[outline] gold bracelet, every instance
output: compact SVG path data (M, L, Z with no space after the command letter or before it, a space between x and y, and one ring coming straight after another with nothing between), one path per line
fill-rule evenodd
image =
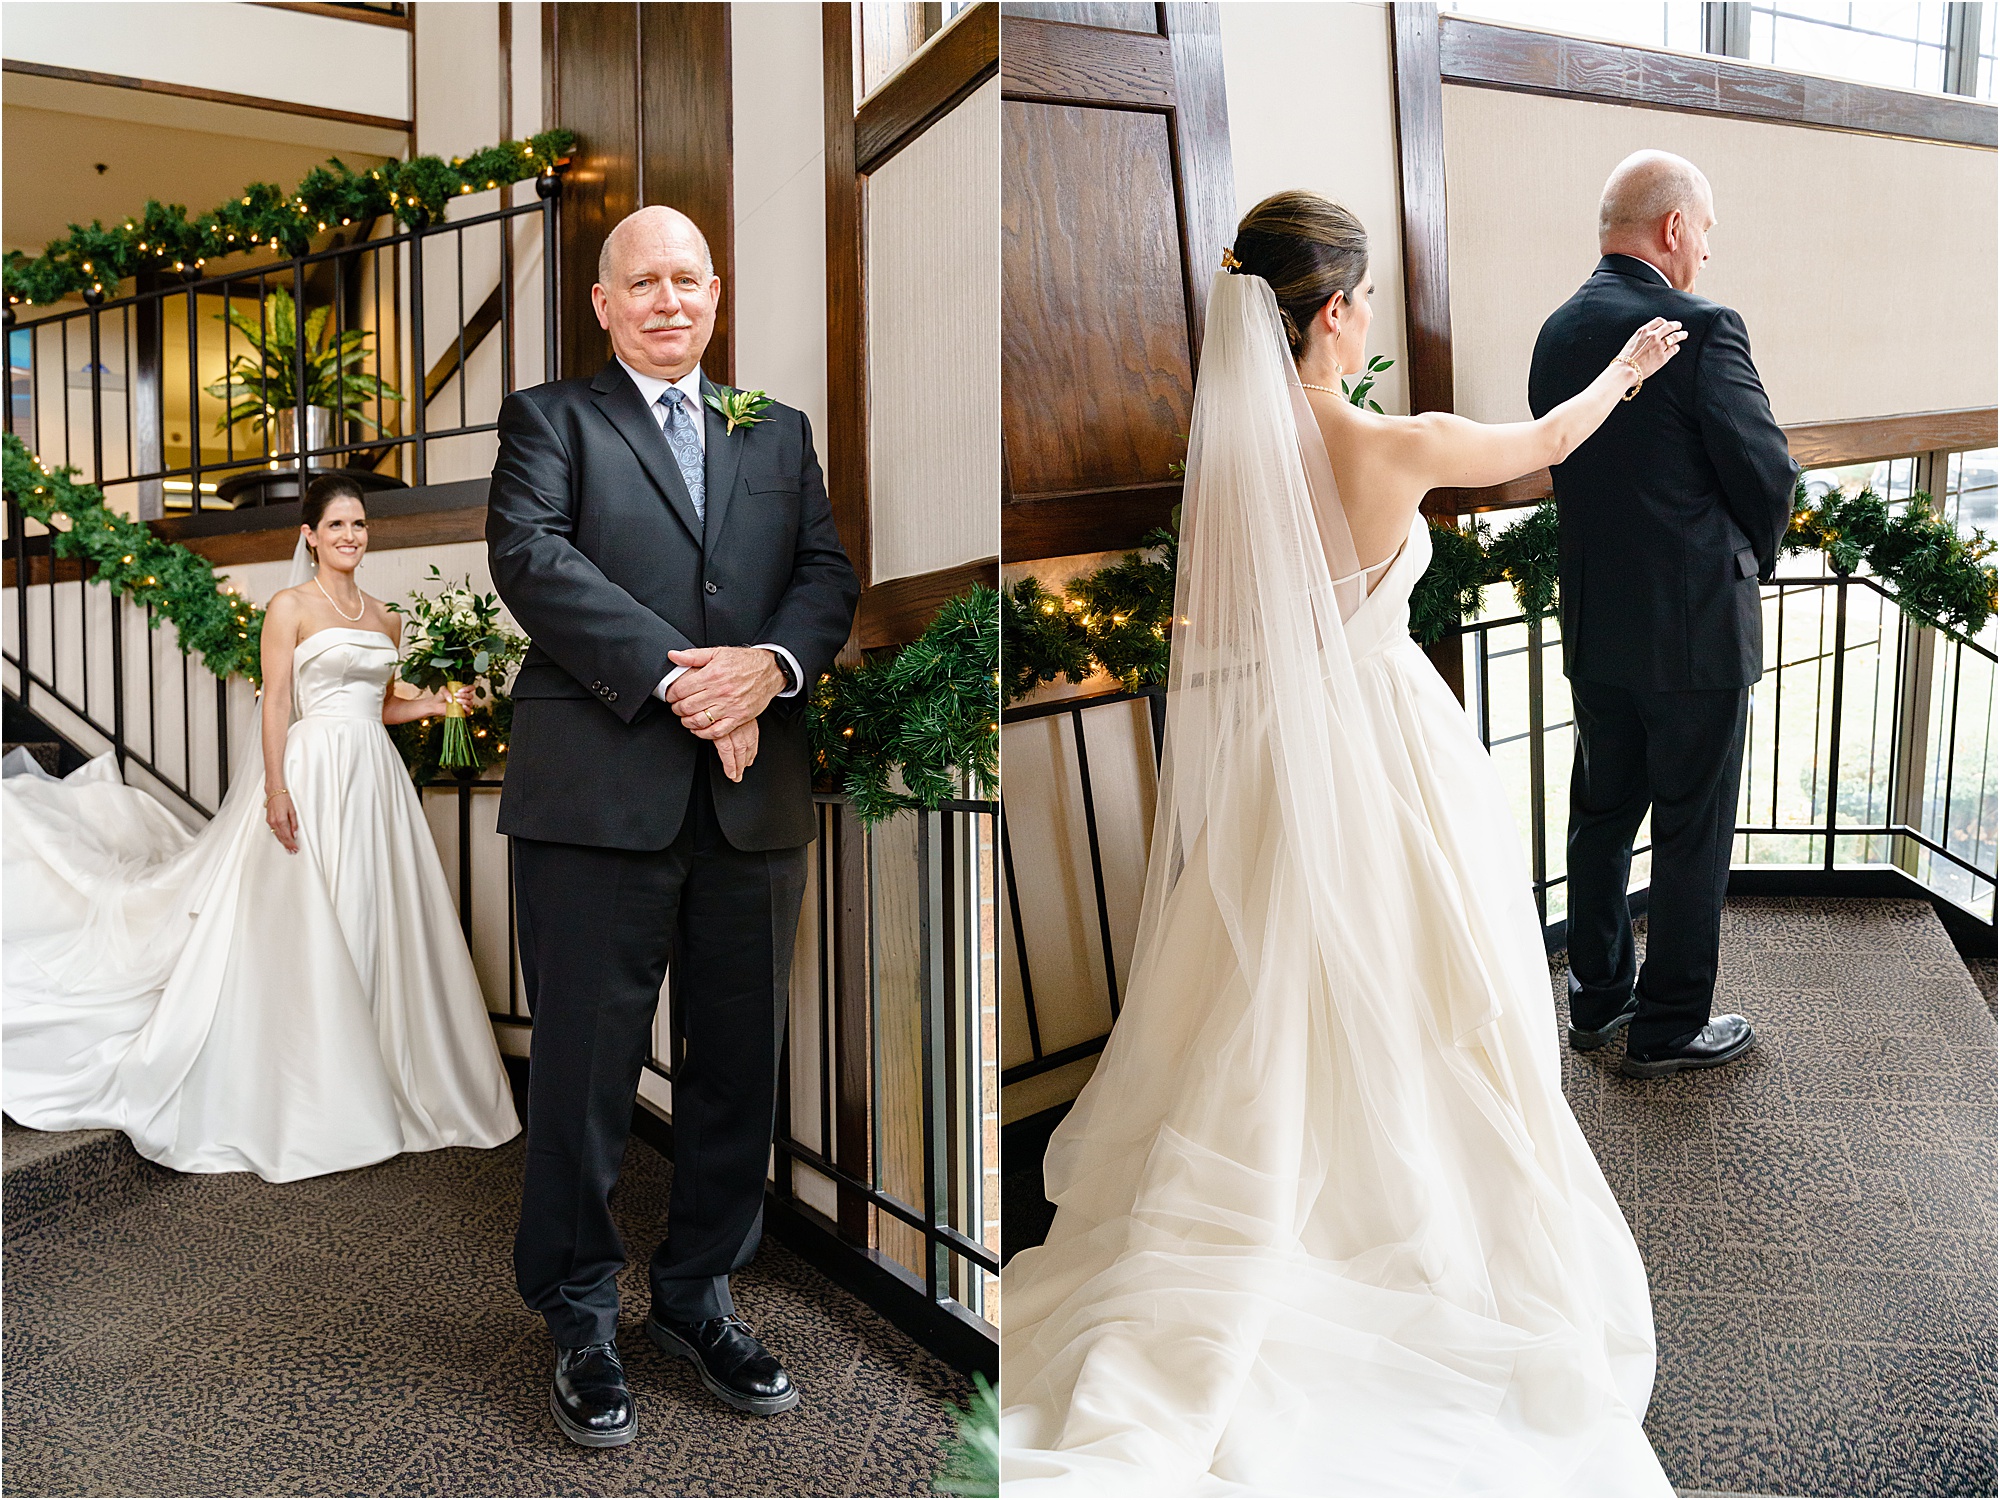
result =
M263 804L268 807L269 802L278 795L290 795L289 790L281 787L267 794Z
M1635 398L1643 386L1645 377L1641 374L1638 366L1630 361L1622 358L1613 361L1613 364L1623 366L1632 372L1634 382L1622 397L1620 401L1629 401Z

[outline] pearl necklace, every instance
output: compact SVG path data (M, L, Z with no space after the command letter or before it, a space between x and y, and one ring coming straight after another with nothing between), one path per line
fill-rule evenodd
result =
M315 573L312 581L329 603L343 619L357 621L365 615L366 605L365 596L361 601L361 607L356 613L350 616L334 601Z
M1300 381L1303 388L1341 396L1345 397L1347 393L1341 388L1337 386L1330 386Z

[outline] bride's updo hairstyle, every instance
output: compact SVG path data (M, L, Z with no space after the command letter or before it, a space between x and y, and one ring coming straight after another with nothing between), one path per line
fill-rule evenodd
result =
M357 482L345 475L329 474L315 479L308 485L301 506L301 523L309 529L316 532L331 504L340 500L352 500L361 505L365 516L366 506L365 492ZM317 564L317 550L308 543L308 549Z
M1367 231L1349 210L1313 192L1289 189L1262 200L1240 221L1233 249L1237 270L1262 277L1271 285L1294 359L1303 353L1303 331L1336 292L1351 298L1368 267Z

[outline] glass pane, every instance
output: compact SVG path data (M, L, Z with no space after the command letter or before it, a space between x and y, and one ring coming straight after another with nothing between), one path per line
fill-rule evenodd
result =
M1557 32L1688 51L1701 51L1701 5L1694 0L1668 0L1664 3L1643 3L1633 0L1515 0L1447 0L1442 9L1459 14Z
M2000 478L2000 450L1988 449L1952 455L1946 492L1943 498L1945 516L1954 523L1963 535L1978 527L1990 537L2000 535L2000 514L1996 514L1996 483Z
M1782 0L1775 4L1753 6L1751 60L1775 66L1898 87L1934 91L1943 89L1947 13L1943 4L1851 4L1817 3L1813 0Z

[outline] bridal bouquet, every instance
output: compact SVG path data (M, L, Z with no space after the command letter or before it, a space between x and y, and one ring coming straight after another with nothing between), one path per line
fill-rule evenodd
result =
M469 577L459 584L445 584L435 563L428 575L438 586L432 594L414 593L407 607L391 603L387 607L406 617L412 627L404 642L403 678L417 687L454 691L478 680L501 678L524 654L528 641L504 619L497 595L473 592ZM445 768L473 768L482 763L467 723L468 711L454 702L445 715L438 763Z

